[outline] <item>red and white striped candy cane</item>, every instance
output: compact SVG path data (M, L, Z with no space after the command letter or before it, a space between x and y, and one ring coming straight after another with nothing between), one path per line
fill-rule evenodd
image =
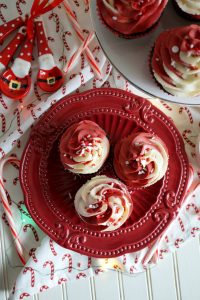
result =
M182 135L187 144L194 148L197 146L187 137L187 134L191 134L192 133L190 129L187 129L183 131Z
M34 287L35 285L35 274L33 268L29 267L25 267L23 271L23 274L27 274L25 273L30 272L31 276L31 287Z
M193 203L191 203L186 206L186 210L189 211L190 209L191 207L193 211L196 215L197 214L199 213L199 211L198 207Z
M66 11L74 29L76 32L79 38L83 43L84 39L84 36L81 28L78 22L77 21L73 11L70 6L69 2L66 0L63 3ZM97 76L98 77L102 78L102 73L97 63L96 62L94 57L92 53L89 48L88 46L86 49L86 55L91 67L92 68L94 72Z
M4 109L8 109L8 107L5 102L3 98L2 93L0 93L0 102L2 105Z
M24 224L23 231L26 232L27 232L27 229L30 228L32 230L34 237L36 241L39 241L39 237L37 232L33 225L31 224L26 224L25 226Z
M131 266L129 270L129 273L132 274L133 274L136 269L134 266Z
M87 277L85 273L81 272L76 275L76 279L80 279L81 277L86 278Z
M39 291L42 292L50 288L46 285L44 285L40 287Z
M180 115L183 111L185 111L189 118L190 123L193 124L193 118L191 113L188 107L180 107L179 112Z
M50 267L50 279L53 280L54 276L54 263L51 261L47 261L43 264L43 268L47 268L46 267L48 264Z
M13 116L14 114L17 118L17 120L18 132L21 134L23 134L23 131L21 130L21 126L20 113L18 108L16 108L13 113Z
M6 163L10 162L14 162L19 165L20 164L19 160L15 157L12 157L11 155L11 157L0 160L0 195L2 202L10 228L12 235L14 239L17 252L22 263L25 265L26 261L23 248L16 229L15 224L15 223L12 212L10 208L3 181L3 170Z
M178 218L178 221L182 232L186 231L185 230L185 228L182 220L179 216Z
M50 238L49 243L51 251L54 256L57 256L57 251L56 253L54 246L52 238L51 240Z
M63 255L65 256L62 257L62 261L64 261L66 257L67 259L68 257L69 266L68 267L68 271L69 273L72 272L72 258L71 254L67 254L69 253Z
M197 236L194 234L199 231L200 231L200 228L196 227L194 227L191 229L191 233L192 237L193 237Z
M50 21L53 17L55 19L56 23L56 32L58 33L60 29L60 23L59 18L57 14L53 12L54 13L51 13L50 17L49 15L49 19Z
M4 114L2 113L0 113L1 123L2 123L1 130L3 133L5 132L6 128L6 119Z
M18 13L20 16L23 15L22 8L21 10L20 4L22 4L26 5L26 1L24 0L17 0L16 2L16 6Z
M32 257L33 260L36 264L38 261L38 259L37 259L35 254L36 248L31 248L33 249L30 249L29 253L30 257Z
M84 50L88 47L89 43L91 42L94 37L94 32L91 32L87 37L79 48L71 57L68 61L64 68L63 69L63 70L66 74L70 69L77 61L79 58L80 60L80 56Z
M176 240L174 244L176 248L180 248L180 244L184 242L185 241L181 238L180 238L176 239Z
M5 22L6 24L6 19L4 17L2 13L2 8L7 9L7 5L2 3L0 5L0 18L4 24Z
M58 283L59 285L65 282L67 282L67 279L65 278L60 278L58 281Z
M95 274L98 275L99 273L103 273L104 271L102 269L98 268L95 270Z
M92 264L92 257L88 257L88 262L87 267L90 268Z
M23 293L21 294L19 299L21 300L25 298L26 297L30 297L30 294L28 293Z

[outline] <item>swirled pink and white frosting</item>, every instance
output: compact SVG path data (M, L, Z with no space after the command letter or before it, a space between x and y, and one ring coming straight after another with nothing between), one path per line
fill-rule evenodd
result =
M152 60L152 68L155 78L162 87L169 93L176 96L187 96L191 97L196 96L200 94L200 25L189 25L191 26L180 27L169 30L161 33L156 41L153 55Z
M169 0L137 0L139 1L133 0L99 0L98 5L102 16L105 22L112 28L120 33L126 35L130 35L139 33L144 32L154 25L160 17L168 1Z
M130 215L132 211L132 202L131 197L125 185L117 180L103 175L94 177L80 188L75 196L75 200L74 202L75 208L78 214L82 220L92 226L98 227L100 231L111 231L115 230L124 224Z
M105 133L103 129L99 127L96 123L88 120L85 120L74 124L68 128L61 138L60 145L60 154L61 160L65 168L69 170L74 173L81 174L91 174L97 172L101 167L105 161L109 153L110 145Z
M156 136L144 132L142 133L135 133L128 136L118 142L115 147L114 152L114 167L117 174L120 179L125 182L128 186L139 187L146 187L151 185L155 183L159 180L165 175L168 165L168 154L167 147L161 139Z

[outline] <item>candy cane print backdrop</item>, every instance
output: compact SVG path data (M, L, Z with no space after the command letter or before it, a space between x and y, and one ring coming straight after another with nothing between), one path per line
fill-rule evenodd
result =
M3 289L12 289L9 299L22 299L37 292L41 292L56 285L71 279L80 279L87 276L100 274L107 269L120 269L131 274L143 271L146 267L145 259L150 249L145 249L137 253L125 255L115 259L102 260L90 258L62 248L44 235L30 217L23 204L23 197L18 178L19 174L16 166L8 166L4 176L6 187L9 192L11 208L15 218L20 238L26 250L26 256L30 258L26 266L22 268L14 247L10 234L5 215L2 210L2 220L1 241L3 264L3 271L6 275L0 293L4 293ZM60 92L66 93L77 90L81 91L102 85L106 87L117 87L138 93L117 72L110 73L111 67L103 56L98 44L94 44L93 53L98 54L97 59L102 66L105 74L104 79L101 81L93 77L89 67L85 68L90 71L85 73L84 67L87 63L86 57L82 55L79 64L72 68L67 78L69 82L64 88L53 96L43 95L36 87L32 89L32 96L36 95L37 101L32 103L28 96L28 107L22 108L21 104L15 103L3 96L0 100L0 104L6 113L2 113L1 122L2 127L1 143L3 155L10 151L20 157L29 133L29 128L37 117L59 98ZM167 253L180 247L185 240L198 234L200 226L199 221L199 212L200 204L198 200L200 193L198 186L191 194L176 220L172 226L156 247L156 251L151 260L152 264L159 259L163 259ZM199 116L200 110L196 108L188 108L157 101L152 102L174 120L184 139L188 156L192 165L195 166L195 172L193 189L199 181L195 152L196 137L199 131ZM54 27L54 35L48 30L49 44L54 43L61 27L59 27L58 16L65 13L58 8L44 18L46 29ZM79 18L84 29L88 23L88 15L82 1L71 1L73 9ZM62 37L64 37L66 52L75 50L74 45L79 45L79 41L73 38L74 33L70 35L70 24ZM18 1L18 10L26 11L26 1ZM35 68L33 74L37 74L37 62L35 59ZM7 12L6 6L2 7L2 13ZM53 53L59 51L54 44ZM4 1L5 5L9 6L9 1ZM5 292L7 300L9 292ZM13 118L10 123L9 115ZM4 18L9 18L5 13Z

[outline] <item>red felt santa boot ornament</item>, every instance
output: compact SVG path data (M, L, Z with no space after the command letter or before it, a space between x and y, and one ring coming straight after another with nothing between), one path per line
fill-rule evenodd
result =
M3 73L0 79L0 88L3 93L4 94L8 97L16 100L20 100L26 96L29 92L31 87L31 77L29 73L30 72L32 56L33 44L34 43L33 39L34 38L30 39L27 37L23 45L17 58L15 58L13 65Z
M38 54L39 66L40 68L38 72L37 81L38 86L44 91L49 92L54 92L58 90L62 85L64 81L64 78L61 70L56 66L53 55L48 45L47 39L45 33L43 23L41 20L35 21L36 37L37 35Z
M18 48L21 44L25 38L26 34L26 27L22 26L24 27L21 27L16 35L10 42L0 53L0 74L2 74L6 69L9 63L13 57Z

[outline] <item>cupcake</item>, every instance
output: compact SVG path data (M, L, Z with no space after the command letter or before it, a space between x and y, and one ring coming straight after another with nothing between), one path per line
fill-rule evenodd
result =
M170 94L177 96L186 96L191 97L196 96L200 94L200 26L196 25L189 25L191 26L180 27L169 30L161 33L157 40L156 40L151 62L151 67L154 76L157 81L162 88Z
M182 16L183 16L190 19L196 20L200 20L200 1L196 0L174 0L175 5L178 10Z
M138 35L143 34L151 29L158 21L168 1L169 0L138 0L140 1L132 0L97 0L98 7L102 18L105 23L113 30L119 34L125 37L133 37Z
M97 172L101 167L104 163L109 153L110 145L105 133L103 129L93 122L88 120L84 120L69 127L63 135L62 135L60 143L60 154L61 160L65 168L74 173L81 174L91 174Z
M95 229L99 229L101 231L112 231L117 229L124 224L130 215L132 211L132 202L131 197L125 185L119 181L115 179L104 176L97 176L94 177L80 188L76 194L74 203L76 211L82 220L87 223L91 226L95 226Z
M158 137L148 133L141 132L132 134L124 138L117 143L114 150L114 168L119 178L123 181L129 186L134 187L146 187L151 185L155 183L159 180L165 175L168 165L168 153L167 148L163 141Z

